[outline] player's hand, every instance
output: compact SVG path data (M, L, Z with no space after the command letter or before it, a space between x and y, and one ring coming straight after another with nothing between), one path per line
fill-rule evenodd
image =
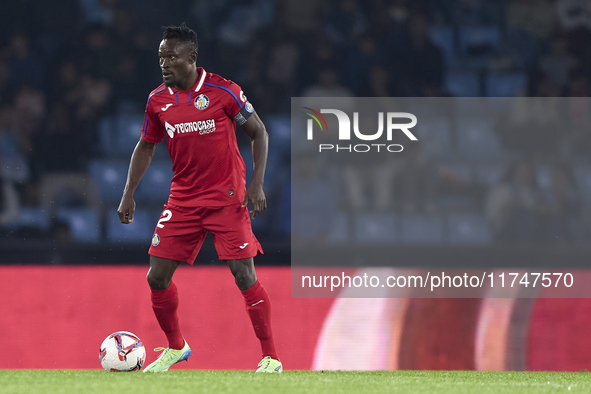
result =
M243 202L241 207L246 207L249 202L253 204L253 208L250 213L254 219L258 213L262 212L267 207L266 198L262 186L253 185L251 184L247 191Z
M133 222L134 212L135 212L136 204L133 198L129 197L123 196L117 211L120 219L121 223L128 224Z

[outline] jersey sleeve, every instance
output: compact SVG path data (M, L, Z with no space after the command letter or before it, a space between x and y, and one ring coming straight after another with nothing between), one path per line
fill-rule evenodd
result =
M225 110L228 117L232 118L239 126L242 126L254 112L254 108L250 102L247 99L239 85L229 80L228 83L224 90L228 91L229 95L226 100Z
M150 143L159 143L163 141L164 135L164 128L154 111L153 105L150 105L150 101L151 97L149 96L145 111L144 121L141 135L144 140Z

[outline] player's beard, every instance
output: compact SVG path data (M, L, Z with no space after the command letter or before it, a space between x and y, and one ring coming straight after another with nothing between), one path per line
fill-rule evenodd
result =
M163 77L162 75L163 81L166 87L173 87L176 85L177 81L174 75L175 74L170 74L166 76L169 78L165 78L164 74Z
M166 87L174 87L176 85L176 81L174 79L170 79L166 80L163 79L163 81Z

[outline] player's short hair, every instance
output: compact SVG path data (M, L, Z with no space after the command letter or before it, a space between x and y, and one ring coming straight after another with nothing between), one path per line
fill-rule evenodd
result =
M184 42L190 45L190 49L196 53L198 53L198 44L197 35L195 31L186 26L185 21L179 26L173 26L175 25L167 26L163 26L163 39L169 39L178 38L180 42Z

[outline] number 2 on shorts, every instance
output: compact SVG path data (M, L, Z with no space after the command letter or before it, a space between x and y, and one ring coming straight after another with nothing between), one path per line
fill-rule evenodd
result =
M162 216L158 222L157 227L159 228L163 228L164 226L165 225L161 223L164 222L165 222L170 220L172 216L172 212L169 210L167 209L162 212Z

